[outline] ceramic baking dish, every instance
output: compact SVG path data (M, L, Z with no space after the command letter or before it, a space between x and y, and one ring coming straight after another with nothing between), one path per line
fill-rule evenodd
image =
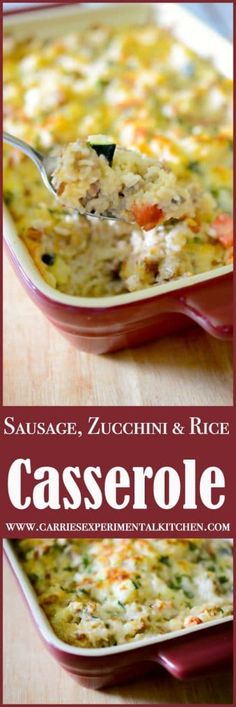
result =
M221 339L232 339L233 319L233 267L229 265L217 268L213 271L186 278L182 278L160 286L153 286L141 291L111 297L99 298L74 297L61 293L48 286L39 273L23 243L17 235L15 226L7 210L4 208L4 233L6 246L15 271L31 298L53 324L74 344L82 350L99 354L145 343L171 333L184 330L195 322L212 335ZM74 28L76 20L83 27L92 22L129 23L134 21L134 5L130 3L120 3L102 4L92 8L76 4L29 12L6 18L5 25L18 36L34 35L47 36L58 35ZM157 21L165 26L172 27L176 36L197 52L212 57L217 67L227 76L232 76L232 45L175 3L135 3L135 22Z
M208 674L231 666L233 653L233 637L232 616L217 620L183 631L176 631L169 635L143 639L132 644L96 649L84 649L71 646L58 639L38 603L36 595L15 553L12 542L4 539L4 550L25 598L35 623L47 647L63 668L70 672L83 686L96 689L131 680L150 672L158 672L158 666L162 666L173 676L180 679L184 679L203 674Z

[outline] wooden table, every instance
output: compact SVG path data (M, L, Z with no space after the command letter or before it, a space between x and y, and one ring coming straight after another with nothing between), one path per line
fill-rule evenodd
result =
M4 567L4 661L3 669L4 681L4 704L84 704L88 705L97 704L193 704L228 704L232 702L232 677L230 673L222 673L209 678L199 678L193 681L180 682L171 677L163 670L151 677L115 688L111 688L97 692L80 687L58 664L49 654L40 639L9 566L5 560Z
M101 356L96 356L77 351L53 327L29 299L15 275L6 257L4 271L4 405L43 405L47 406L58 405L124 405L216 405L223 406L232 404L232 348L230 344L216 340L203 332L200 328L196 327L182 335L166 338L139 348Z

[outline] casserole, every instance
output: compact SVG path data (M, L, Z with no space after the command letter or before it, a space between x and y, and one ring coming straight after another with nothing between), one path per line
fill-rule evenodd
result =
M34 591L18 559L11 541L4 540L4 549L11 566L19 583L38 629L48 648L61 665L76 677L82 685L95 689L125 681L139 674L144 674L155 669L156 664L161 665L174 676L181 679L204 673L229 665L232 659L232 617L214 620L208 624L185 629L184 637L182 631L173 631L171 636L165 635L138 640L134 643L114 646L107 648L82 648L69 645L56 637L39 605Z
M222 339L232 338L232 265L224 265L208 272L149 287L144 290L107 297L74 297L53 289L42 279L26 249L16 234L10 215L6 214L4 229L6 243L11 259L19 276L31 297L53 323L74 343L83 350L101 353L139 344L144 342L187 327L194 321L201 325L208 332ZM227 75L230 71L231 57L230 45L193 18L175 4L150 4L139 3L137 7L136 23L158 18L158 22L173 26L176 35L187 43L189 35L194 49L198 49L198 38L201 31L201 54L209 53L209 44L217 67ZM88 25L91 21L91 8L66 7L54 10L53 34L57 36L73 26L74 19L80 15L80 25ZM19 36L31 32L47 35L47 11L36 14L8 19L6 25ZM108 20L111 24L117 21L116 3L114 6L93 8L93 22ZM133 4L120 4L119 9L119 23L129 23L133 17Z

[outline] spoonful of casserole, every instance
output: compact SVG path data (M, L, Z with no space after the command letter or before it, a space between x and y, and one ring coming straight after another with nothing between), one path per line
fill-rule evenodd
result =
M194 216L199 196L195 185L191 184L187 186L176 178L175 174L164 164L133 149L128 149L117 146L111 138L103 135L90 136L87 140L79 140L59 149L57 154L44 156L26 143L4 132L4 141L20 149L32 159L39 170L45 185L64 207L73 209L87 216L94 216L100 218L117 219L137 224L144 230L149 230L172 219L180 220L186 216Z

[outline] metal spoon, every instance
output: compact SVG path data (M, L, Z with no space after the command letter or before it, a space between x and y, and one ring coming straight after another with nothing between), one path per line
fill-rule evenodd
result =
M25 154L33 161L40 173L45 186L54 196L57 196L55 191L51 183L51 176L54 169L56 165L56 158L52 157L44 156L38 151L22 140L4 131L3 134L3 142L9 144L14 147L19 149Z
M53 172L56 166L56 157L44 155L24 141L12 135L7 132L3 131L3 142L8 144L20 150L32 160L36 166L46 187L53 196L57 198L57 194L51 182ZM87 211L84 215L95 218L99 218L99 219L124 221L124 219L116 216L111 213L105 216L91 213ZM68 210L67 206L64 207Z

